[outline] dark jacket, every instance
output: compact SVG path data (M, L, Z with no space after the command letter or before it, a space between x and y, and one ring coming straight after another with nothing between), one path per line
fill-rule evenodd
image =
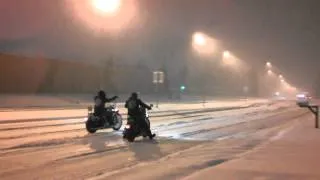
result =
M131 97L126 101L125 106L125 108L129 109L128 110L128 115L131 116L141 116L142 114L142 113L140 108L142 107L144 108L151 109L151 107L138 98L139 99L136 99Z
M99 116L103 114L105 111L105 105L106 103L114 101L116 98L117 100L117 96L115 96L111 98L104 97L100 96L95 96L94 99L95 103L94 110L95 115Z

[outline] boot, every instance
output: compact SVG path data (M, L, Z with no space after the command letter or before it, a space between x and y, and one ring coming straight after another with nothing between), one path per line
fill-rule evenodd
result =
M154 134L149 135L149 139L151 140L157 135L153 133Z

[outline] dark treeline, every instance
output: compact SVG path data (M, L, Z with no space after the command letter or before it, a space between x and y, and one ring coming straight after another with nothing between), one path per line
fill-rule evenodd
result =
M100 88L112 93L128 93L134 91L138 91L145 94L152 94L155 88L152 82L152 69L143 64L134 65L117 65L112 58L100 61L99 66L88 63L74 61L56 60L41 58L29 58L12 55L0 54L0 93L65 93L94 93ZM257 96L259 91L258 86L258 77L257 72L250 70L244 73L239 73L218 68L213 64L189 64L182 67L176 77L170 76L166 65L158 69L165 73L165 83L159 86L160 93L172 96L180 93L179 86L187 86L183 93L199 95L220 96ZM243 87L248 86L249 91L245 93Z
M152 72L147 67L141 66L122 66L116 65L110 60L103 61L103 65L97 66L81 62L57 60L38 58L32 58L13 56L15 55L0 54L0 93L91 93L96 91L101 88L110 92L118 93L134 91L147 92L152 91Z

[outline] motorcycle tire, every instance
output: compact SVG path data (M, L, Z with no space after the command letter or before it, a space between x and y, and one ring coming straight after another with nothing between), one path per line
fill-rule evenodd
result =
M133 129L125 129L123 134L123 138L130 142L134 142L135 138L135 136L132 130Z
M127 139L128 133L127 131L129 130L125 129L124 128L123 135L122 133L123 137L122 135L123 139Z
M90 133L92 134L96 132L96 128L95 130L93 121L89 120L87 121L86 122L86 130Z
M149 129L150 127L150 122L149 118L146 119L146 123L148 127Z
M144 138L148 137L147 133L146 132L142 132L142 137Z
M123 120L122 122L122 116L120 114L116 114L112 117L116 119L114 119L115 125L111 128L114 128L112 129L116 131L120 130L121 126L122 128L122 124Z
M129 142L134 142L135 138L134 136L130 136L126 138Z

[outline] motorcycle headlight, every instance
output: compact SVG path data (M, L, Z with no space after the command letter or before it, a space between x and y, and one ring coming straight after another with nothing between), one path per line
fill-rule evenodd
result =
M126 125L125 127L126 129L130 129L130 125Z

